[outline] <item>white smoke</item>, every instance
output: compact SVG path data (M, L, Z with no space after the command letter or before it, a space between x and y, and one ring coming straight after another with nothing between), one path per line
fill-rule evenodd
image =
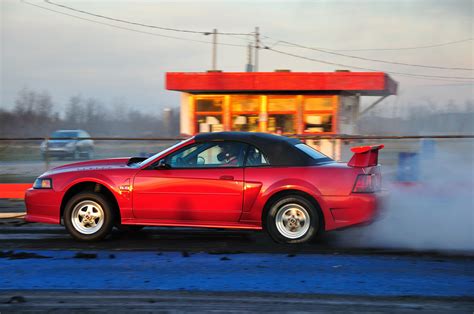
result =
M474 169L473 165L474 141L458 141L454 144L440 142L437 146L437 152L432 156L420 155L419 164L419 179L413 185L404 185L394 180L385 184L390 193L390 197L386 205L385 213L381 219L366 227L342 231L336 236L342 245L364 247L409 249L420 250L465 251L474 252Z

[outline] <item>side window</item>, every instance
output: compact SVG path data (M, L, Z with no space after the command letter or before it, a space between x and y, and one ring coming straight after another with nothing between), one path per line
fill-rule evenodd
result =
M171 168L193 168L226 167L242 167L245 153L247 146L246 144L238 142L226 142L212 142L196 144L185 148L167 157L165 161Z
M269 164L267 160L260 150L253 146L250 146L248 149L246 161L245 165L246 167L259 166L268 166Z
M82 137L85 139L89 139L90 137L90 136L86 131L82 131L80 135Z

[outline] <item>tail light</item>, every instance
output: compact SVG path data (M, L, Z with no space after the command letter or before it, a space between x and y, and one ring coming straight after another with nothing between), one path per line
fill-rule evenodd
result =
M375 173L377 174L360 174L358 175L352 192L355 193L372 193L381 190L381 177L380 173Z

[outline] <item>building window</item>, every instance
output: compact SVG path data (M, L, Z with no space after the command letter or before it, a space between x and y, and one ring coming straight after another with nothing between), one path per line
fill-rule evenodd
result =
M254 132L258 132L259 128L259 115L257 114L243 114L235 115L236 114L232 115L232 130L235 131Z
M277 97L273 96L268 98L268 111L271 112L296 112L296 98L295 96L291 96Z
M221 96L203 96L195 98L195 118L196 126L195 130L199 133L214 132L219 132L224 131L223 118L223 108L224 98Z
M224 131L224 129L222 121L222 115L203 115L199 114L197 115L196 116L196 129L198 133L215 132L220 132Z
M243 95L241 96L232 96L231 99L231 103L232 111L235 112L251 112L258 113L260 108L260 97L258 96Z
M304 110L309 111L332 111L333 109L333 101L331 97L305 97L304 102Z
M333 115L331 114L322 114L313 113L309 114L305 114L304 117L304 132L307 133L315 133L328 132L332 132L332 126L333 124L332 119Z
M303 113L303 127L304 133L330 133L334 132L334 123L335 111L336 109L333 101L333 97L329 96L304 96Z
M287 133L291 134L296 133L295 130L295 115L293 114L269 114L268 119L268 124L267 128L268 132L280 134Z
M197 98L196 101L196 111L199 112L222 112L223 102L222 96L217 98Z
M296 133L296 121L297 113L296 100L296 96L272 96L268 98L268 120L267 131L272 133L285 134L292 134Z
M259 131L259 123L260 101L260 97L252 95L237 95L231 97L231 109L232 113L231 118L231 127L232 131L238 131L255 132Z

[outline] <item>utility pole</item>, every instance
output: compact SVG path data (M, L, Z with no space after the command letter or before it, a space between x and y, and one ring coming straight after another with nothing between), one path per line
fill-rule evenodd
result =
M249 42L248 46L247 59L246 72L253 72L252 57L252 46Z
M212 62L212 69L213 71L217 70L216 59L217 61L217 29L213 29L213 45Z
M259 31L259 27L256 27L255 30L255 61L253 69L254 72L258 72L258 53L260 46Z

